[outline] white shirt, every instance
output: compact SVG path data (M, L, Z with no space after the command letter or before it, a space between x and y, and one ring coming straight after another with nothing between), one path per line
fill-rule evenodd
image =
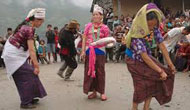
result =
M187 42L190 43L190 34L186 36Z
M190 14L190 11L185 11L184 14L185 12L185 16L189 17L190 16L189 12Z
M185 35L182 34L182 30L186 27L182 27L178 28L174 28L170 30L167 34L168 34L168 36L165 40L164 43L168 51L168 52L173 51L178 41L183 40L185 40L185 36L184 38Z
M109 16L109 17L113 17L111 18L109 18L107 22L113 22L113 19L114 14L112 12Z
M36 47L38 50L39 46L39 43L36 39L35 44L36 42Z

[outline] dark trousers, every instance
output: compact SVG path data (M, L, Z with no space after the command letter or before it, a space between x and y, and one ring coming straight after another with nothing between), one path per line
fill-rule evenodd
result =
M105 82L106 78L104 77L106 77L105 68L105 56L103 55L98 55L96 56L95 67L95 72L96 78L92 78L88 75L89 67L89 56L86 56L85 65L84 79L83 86L83 90L85 94L88 94L88 92L93 92L95 90L101 94L104 94L105 92Z
M67 65L68 66L71 68L76 69L78 65L76 60L75 56L71 57L67 55L61 55L62 58L60 59L63 59Z
M158 52L158 59L160 62L161 63L164 65L164 58L162 54L163 53Z
M116 50L116 55L115 59L118 61L119 61L121 57L122 61L125 57L125 53L126 47L125 45L121 45L117 51Z
M56 63L58 59L59 51L61 49L58 48L56 49L55 58Z
M38 53L36 49L36 55L38 63L41 61Z
M5 67L5 65L3 59L1 58L2 52L1 50L0 55L0 67Z
M175 54L177 53L173 52L169 52L169 55L171 60L174 65L175 63ZM167 64L168 65L165 58L164 59L164 64Z
M177 71L182 71L187 68L187 61L188 61L187 57L177 56L175 62L175 64Z
M49 63L46 57L40 57L40 60L43 65L46 61L47 65Z
M108 22L107 25L112 32L113 30L113 22Z
M109 60L113 61L113 57L114 51L113 53L113 48L106 48L106 60L107 60L109 56Z
M61 59L65 60L64 61L63 65L60 67L58 74L61 75L62 75L65 70L67 69L66 73L65 74L65 79L69 79L71 76L73 72L77 67L78 66L75 56L71 57L66 55L61 55Z

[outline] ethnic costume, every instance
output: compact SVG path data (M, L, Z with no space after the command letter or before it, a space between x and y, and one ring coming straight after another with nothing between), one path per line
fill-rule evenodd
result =
M21 105L25 105L30 104L33 100L35 98L42 98L46 96L47 94L38 76L34 74L34 69L33 65L29 64L28 58L29 60L29 54L27 42L29 40L34 40L34 28L30 26L26 25L23 25L15 34L8 39L5 45L4 51L2 56L5 62L7 73L9 78L13 77L15 83L19 93L21 101ZM45 10L40 8L36 8L38 9L34 9L28 14L31 16L33 16L37 18L44 18L45 16ZM31 14L33 13L34 15Z
M86 27L84 33L87 38L86 46L88 47L86 53L85 68L84 83L83 87L84 91L84 93L88 94L88 92L95 90L100 93L103 94L105 93L105 45L99 45L94 47L89 44L96 41L97 41L100 39L104 38L109 36L109 29L106 25L102 24L99 26L96 33L95 32L93 23L89 23ZM93 62L94 59L94 64L88 64ZM91 56L94 54L95 54L95 56ZM92 67L89 67L90 66Z
M128 69L131 74L133 80L134 88L134 92L133 101L136 103L140 103L151 97L155 97L156 99L161 105L167 103L171 100L173 92L174 82L174 75L173 75L171 70L165 67L152 57L151 48L151 47L156 44L153 43L159 44L163 42L163 39L161 33L159 29L155 28L153 32L155 37L146 39L143 37L146 36L151 33L150 32L148 28L146 17L146 14L152 11L156 13L159 19L160 22L163 16L161 11L153 4L151 3L144 6L141 9L137 14L133 22L132 28L131 29L126 37L128 50L127 52L127 56L126 61ZM141 56L141 52L146 52L151 59L155 62L155 64L165 71L168 76L166 80L164 81L160 80L160 76L158 72L155 71L146 64L143 60Z

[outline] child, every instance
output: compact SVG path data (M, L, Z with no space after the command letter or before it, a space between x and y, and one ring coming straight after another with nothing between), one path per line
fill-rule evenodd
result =
M44 59L48 65L49 63L49 62L46 57L47 49L45 45L45 41L43 40L41 40L40 43L40 45L38 49L38 53L40 58L41 63L44 64Z

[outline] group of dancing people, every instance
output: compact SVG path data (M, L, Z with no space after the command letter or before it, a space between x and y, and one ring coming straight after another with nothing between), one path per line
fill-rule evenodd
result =
M127 50L126 51L126 62L128 70L131 74L133 80L134 88L133 103L132 110L137 110L140 103L144 102L144 110L149 110L151 101L154 96L161 106L171 101L173 92L175 74L176 70L175 67L170 58L161 33L158 26L163 22L164 16L154 3L150 3L145 5L139 10L134 19L131 28L125 38ZM7 41L5 45L2 57L5 63L7 72L9 78L13 78L19 93L21 102L21 108L29 109L36 108L36 103L38 103L39 99L45 97L47 94L39 78L40 69L34 48L34 37L35 29L40 27L43 23L45 19L45 9L41 8L36 8L31 10L26 18L15 30L12 36ZM83 92L88 95L88 99L92 99L97 98L97 93L99 93L101 101L106 101L107 97L105 93L105 77L106 79L105 64L106 60L105 55L105 48L113 47L116 43L116 40L112 37L110 37L110 32L108 27L103 22L103 9L99 6L95 4L92 16L92 21L86 25L82 39L82 51L80 55L81 59L85 62ZM59 70L58 75L68 81L73 72L77 67L77 63L75 57L77 54L75 43L75 35L80 25L76 20L71 20L69 24L65 28L60 31L59 38L59 43L61 47L61 53L64 60L64 63ZM159 61L152 57L151 50L151 46L156 44L160 49L166 62L167 66L162 65ZM154 37L146 36L153 33ZM64 71L66 75L63 75Z

